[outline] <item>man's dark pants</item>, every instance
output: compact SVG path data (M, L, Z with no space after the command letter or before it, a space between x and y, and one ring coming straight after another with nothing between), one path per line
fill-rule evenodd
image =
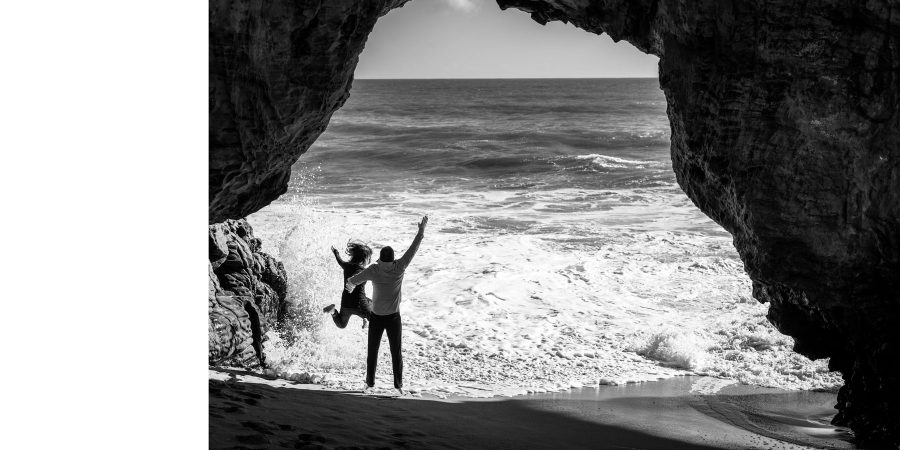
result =
M368 343L367 370L366 383L369 387L374 386L374 381L379 349L383 333L386 331L390 348L393 368L394 384L395 388L402 388L402 373L403 369L402 352L402 326L400 314L398 312L388 315L383 315L371 314L369 318L370 322L369 326Z

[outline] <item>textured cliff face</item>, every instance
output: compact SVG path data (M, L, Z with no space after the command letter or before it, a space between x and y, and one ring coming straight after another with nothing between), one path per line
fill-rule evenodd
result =
M605 32L660 57L660 84L666 95L672 131L672 163L680 185L699 208L731 232L754 286L754 297L770 304L769 321L796 339L796 351L813 358L831 357L831 367L842 372L846 382L840 393L836 423L850 425L866 443L900 445L900 209L900 3L886 1L854 2L831 0L801 2L641 1L550 1L500 0L500 6L528 10L536 21L563 20L594 33Z
M209 224L243 217L261 208L286 191L291 167L325 129L332 113L346 101L359 54L377 19L392 8L402 5L406 0L328 1L297 1L211 0L209 8L210 25L209 134Z
M259 239L254 237L250 226L243 218L209 226L209 364L230 364L251 367L263 365L262 340L264 334L281 320L287 309L286 296L287 286L286 273L282 263L260 250L261 244Z
M629 41L643 51L660 56L660 84L666 95L672 130L672 160L679 183L698 207L732 233L734 242L753 281L755 298L770 305L769 320L797 341L796 350L812 358L830 357L832 367L842 372L846 382L839 395L837 422L851 426L864 444L900 444L900 133L900 85L900 6L889 0L861 2L826 0L798 2L698 0L498 0L499 6L528 10L536 21L566 20L587 31ZM404 1L348 1L311 2L213 1L210 8L210 222L240 217L258 209L284 192L290 165L324 129L331 114L346 100L357 58L376 19Z

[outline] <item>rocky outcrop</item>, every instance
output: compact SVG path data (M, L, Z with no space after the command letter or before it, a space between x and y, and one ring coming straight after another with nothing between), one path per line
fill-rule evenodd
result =
M900 445L900 130L900 85L900 11L896 1L809 0L801 2L697 0L498 0L500 7L527 10L537 22L566 21L595 34L605 33L660 57L660 84L666 95L672 134L672 159L678 182L696 205L730 232L754 286L754 297L770 305L769 318L779 329L795 338L797 351L812 358L831 358L831 366L845 375L834 422L851 426L864 445ZM213 223L253 212L284 192L290 165L324 129L332 112L346 100L357 58L376 19L404 1L354 1L304 2L241 0L210 2L210 219Z
M660 56L660 84L666 96L672 133L672 159L678 182L697 206L729 231L753 282L755 298L770 305L769 320L796 341L795 350L811 358L831 357L830 366L844 375L845 384L839 394L835 423L851 426L863 444L900 446L900 168L900 4L890 1L850 2L835 0L792 2L501 0L499 5L527 10L538 23L561 19L589 31L627 40L646 52Z
M392 8L400 6L409 0L326 1L303 1L211 0L209 7L210 28L209 129L209 223L243 217L259 209L286 192L291 167L325 129L332 113L346 102L360 52L377 19Z
M266 332L280 322L287 309L286 297L287 285L286 274L283 264L260 250L261 240L254 237L250 226L243 218L209 226L209 364L224 364L257 367L265 364L262 348L263 337Z

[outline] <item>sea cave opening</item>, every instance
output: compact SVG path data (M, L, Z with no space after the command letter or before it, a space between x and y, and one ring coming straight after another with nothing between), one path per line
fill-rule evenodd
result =
M841 378L827 370L827 361L812 361L792 351L793 339L778 332L765 318L767 307L752 299L750 282L727 232L701 212L680 189L672 172L666 99L656 78L591 77L590 66L570 71L582 77L554 77L555 57L569 53L521 11L478 11L478 21L467 15L468 1L453 9L440 2L412 2L380 19L362 54L348 102L333 115L327 129L293 167L288 193L248 218L265 251L286 263L294 323L289 343L276 331L269 331L266 360L281 371L318 373L338 384L357 385L364 367L365 335L356 318L347 329L337 330L320 310L339 298L341 273L328 251L355 238L377 249L389 244L402 253L413 236L419 216L431 217L429 232L404 281L404 347L409 383L416 391L474 396L551 391L569 387L646 381L691 373L725 378L707 389L733 382L788 388L814 389L838 385ZM452 25L489 26L500 17L536 36L534 41L523 39L509 57L540 62L526 75L501 70L520 67L502 58L473 58L491 47L442 46L449 31L477 37L477 30L452 29ZM449 78L423 78L415 61L459 51L504 76L485 79L465 63ZM604 41L623 59L651 58L624 41L615 45L570 26L551 22L556 37L564 31ZM377 376L389 385L390 357L384 344ZM366 63L371 56L388 62L389 71L378 72ZM441 15L439 21L420 20L427 12ZM419 54L403 54L405 41ZM413 25L405 28L391 25L403 20ZM454 58L438 58L453 69ZM536 41L548 48L528 47Z

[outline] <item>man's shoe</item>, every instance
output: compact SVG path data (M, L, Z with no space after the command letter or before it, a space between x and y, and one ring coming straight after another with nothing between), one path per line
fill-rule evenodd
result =
M335 304L331 304L322 309L324 313L333 313L333 312L335 309Z
M366 395L372 394L374 390L374 386L365 385L363 389L362 393Z
M401 388L396 388L396 389L398 393L398 397L400 397L404 396L406 392Z

